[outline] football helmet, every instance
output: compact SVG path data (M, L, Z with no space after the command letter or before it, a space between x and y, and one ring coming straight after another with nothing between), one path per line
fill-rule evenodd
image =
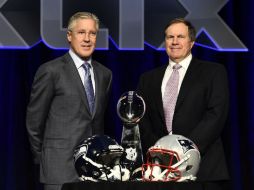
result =
M163 137L156 142L154 146L150 147L147 153L147 158L146 162L142 167L142 177L144 181L174 181L179 182L188 181L192 181L196 180L196 173L198 172L201 156L200 158L200 153L196 145L189 139L180 135L172 135L168 135Z
M126 156L126 154L122 146L121 146L113 139L108 136L104 135L95 135L91 137L84 140L76 149L74 153L74 160L75 168L79 176L79 179L83 181L114 181L116 180L125 181L129 180L130 175L130 171L125 167L121 163L122 159Z

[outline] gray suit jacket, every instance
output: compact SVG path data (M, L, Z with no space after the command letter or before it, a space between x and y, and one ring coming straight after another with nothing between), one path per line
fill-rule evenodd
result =
M73 61L68 52L63 56L44 64L38 69L33 82L31 95L29 104L27 108L27 128L33 154L34 154L35 162L40 164L40 181L47 184L61 184L76 181L78 177L74 168L73 153L76 146L85 138L94 134L104 134L104 113L107 106L109 94L111 89L112 72L102 65L95 61L91 61L94 70L96 94L95 95L95 104L94 113L90 113L85 91L81 80L79 74Z

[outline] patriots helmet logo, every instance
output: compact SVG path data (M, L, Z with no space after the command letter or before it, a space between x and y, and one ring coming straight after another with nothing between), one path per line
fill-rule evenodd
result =
M195 144L192 142L188 140L184 139L179 139L178 141L182 148L184 153L185 153L190 150L193 149L195 149Z

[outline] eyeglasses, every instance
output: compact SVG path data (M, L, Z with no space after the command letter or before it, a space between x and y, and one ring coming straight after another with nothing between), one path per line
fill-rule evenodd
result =
M97 34L97 32L93 31L91 31L87 32L82 30L80 31L71 31L70 29L70 32L74 32L78 37L85 37L87 34L89 38L96 38Z

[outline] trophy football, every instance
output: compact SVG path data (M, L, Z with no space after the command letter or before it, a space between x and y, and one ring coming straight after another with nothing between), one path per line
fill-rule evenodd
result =
M128 91L121 96L117 104L117 111L118 115L122 121L123 123L123 128L122 133L121 144L127 154L126 155L126 159L125 164L128 169L133 173L138 172L135 170L139 170L143 163L142 147L141 146L139 127L138 123L143 116L145 112L145 103L142 97L138 95L135 91Z

